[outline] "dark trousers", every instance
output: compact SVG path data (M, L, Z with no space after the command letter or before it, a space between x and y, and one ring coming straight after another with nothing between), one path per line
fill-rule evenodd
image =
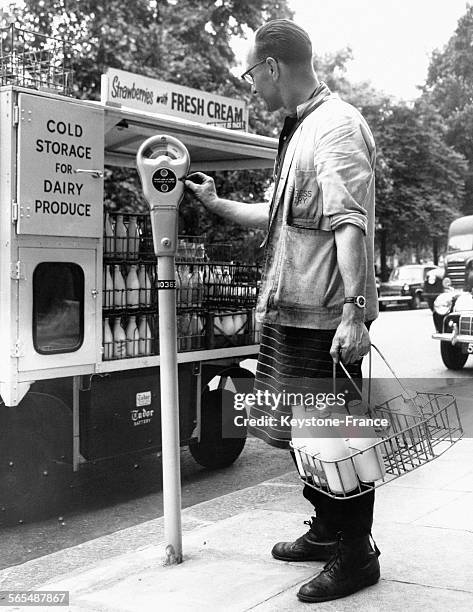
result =
M357 497L347 498L338 500L330 497L305 484L303 491L304 496L314 507L317 519L320 520L324 527L335 537L340 531L346 539L369 535L372 529L374 500L375 499L374 490Z
M306 484L303 489L303 496L313 505L317 519L321 522L324 528L335 538L339 532L347 539L370 535L373 522L373 514L375 494L372 490L360 496L350 498L349 494L344 499L338 499L331 497ZM294 453L291 450L291 455L295 463ZM362 483L361 488L366 488Z
M335 536L340 532L348 539L369 535L372 530L374 502L375 497L374 490L357 497L340 499L331 498L310 486L305 484L303 491L303 495L314 507L318 519L330 533ZM351 372L358 380L358 384L362 387L361 361L350 367ZM369 329L371 321L365 325Z

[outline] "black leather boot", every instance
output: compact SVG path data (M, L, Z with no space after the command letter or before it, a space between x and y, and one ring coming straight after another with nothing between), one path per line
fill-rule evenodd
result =
M369 535L357 538L345 540L340 536L335 554L325 566L322 571L306 584L302 585L297 595L300 600L306 602L322 602L344 597L376 583L380 576L380 568L378 559L380 552L375 543L372 548Z
M278 560L298 562L307 561L325 561L331 558L336 550L337 542L336 537L329 533L320 522L314 516L310 521L304 521L305 524L310 526L309 531L297 539L293 542L280 542L275 545L272 550L272 556Z

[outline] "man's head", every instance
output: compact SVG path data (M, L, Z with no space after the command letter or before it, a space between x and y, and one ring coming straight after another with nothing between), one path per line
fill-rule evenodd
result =
M254 41L248 54L247 61L247 70L244 76L252 84L254 91L259 93L268 105L269 110L274 110L287 105L295 86L297 91L309 83L311 88L315 76L312 65L312 46L308 34L300 27L290 20L278 19L266 23L256 31ZM297 103L304 101L300 99Z
M309 37L306 31L292 21L285 19L279 19L270 21L262 26L256 31L255 38L255 49L257 54L261 59L269 56L277 58L288 65L295 66L310 65L312 61L312 45Z

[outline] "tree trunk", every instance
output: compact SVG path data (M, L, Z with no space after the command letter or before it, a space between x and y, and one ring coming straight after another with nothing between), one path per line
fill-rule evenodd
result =
M433 247L433 263L436 265L438 265L438 260L439 256L438 249L439 251L438 244L438 238L433 238L432 249Z
M387 233L384 229L379 232L380 242L380 253L381 275L381 280L384 282L388 280L389 275L389 271L387 265Z

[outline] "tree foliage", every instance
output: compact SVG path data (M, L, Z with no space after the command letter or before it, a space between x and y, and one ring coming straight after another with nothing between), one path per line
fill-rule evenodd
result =
M204 3L193 0L134 0L130 2L114 0L25 0L25 11L18 15L25 27L68 40L72 49L72 64L76 79L76 96L89 99L100 99L100 77L107 67L117 68L224 95L248 94L248 89L230 72L236 60L231 44L232 36L241 36L270 18L291 16L285 0L210 0Z
M445 236L449 224L459 213L458 205L463 195L465 165L463 157L446 144L444 137L445 127L441 117L433 107L420 103L411 108L406 105L388 105L374 115L371 122L378 144L382 164L387 167L388 172L377 174L384 178L377 193L377 216L381 226L388 234L392 244L402 248L413 245L428 246L433 240Z
M445 238L450 222L460 214L459 207L463 197L466 167L464 158L448 142L448 128L445 120L433 105L422 99L413 106L393 101L390 97L377 91L368 83L351 83L346 77L346 64L353 58L349 47L331 55L315 58L315 68L331 89L356 106L367 120L373 132L377 147L376 178L376 209L378 242L385 240L388 252L392 252L394 248L403 249L407 247L429 247L434 243Z
M269 114L262 100L252 96L249 87L231 73L236 60L231 42L233 36L244 36L270 18L292 16L285 0L210 0L204 3L193 0L42 0L25 0L25 10L14 9L10 16L26 28L67 39L71 48L71 60L75 75L75 97L99 99L101 75L109 66L223 95L244 98L250 105L250 130L276 137L282 118L281 113ZM473 9L469 8L446 49L433 55L423 99L412 107L394 102L367 83L352 84L346 77L346 65L353 58L350 47L314 58L317 74L336 92L359 108L369 122L378 144L376 188L378 226L392 248L427 244L444 236L450 220L459 214L458 203L464 196L465 157L473 164L473 63L472 59ZM233 226L197 207L189 198L181 206L181 231L188 234L206 233L210 241L243 243L247 252L260 242L262 234ZM213 173L220 194L225 197L257 202L265 198L271 179L271 171ZM144 203L135 171L107 168L106 205L113 209L144 209ZM466 197L471 202L472 180Z
M423 97L436 107L446 122L448 128L446 136L447 142L464 155L468 162L469 169L466 181L463 203L463 214L473 214L473 6L468 5L465 14L459 19L457 27L444 49L435 51L432 55L428 71L426 85L423 92Z
M204 3L193 0L135 0L128 2L116 0L25 0L25 11L16 10L14 17L24 28L67 39L71 50L71 62L74 73L74 96L85 99L99 99L101 75L110 67L120 69L222 95L243 99L251 103L250 130L273 136L277 131L277 118L267 112L262 101L252 98L250 88L230 71L237 61L231 43L233 36L244 36L270 18L293 16L285 0L210 0ZM136 171L106 168L105 190L107 207L111 209L146 209ZM186 198L181 206L181 232L188 234L206 233L209 240L242 240L245 232L215 218ZM250 172L214 173L221 194L251 201L262 201L269 184L272 171L263 170Z

